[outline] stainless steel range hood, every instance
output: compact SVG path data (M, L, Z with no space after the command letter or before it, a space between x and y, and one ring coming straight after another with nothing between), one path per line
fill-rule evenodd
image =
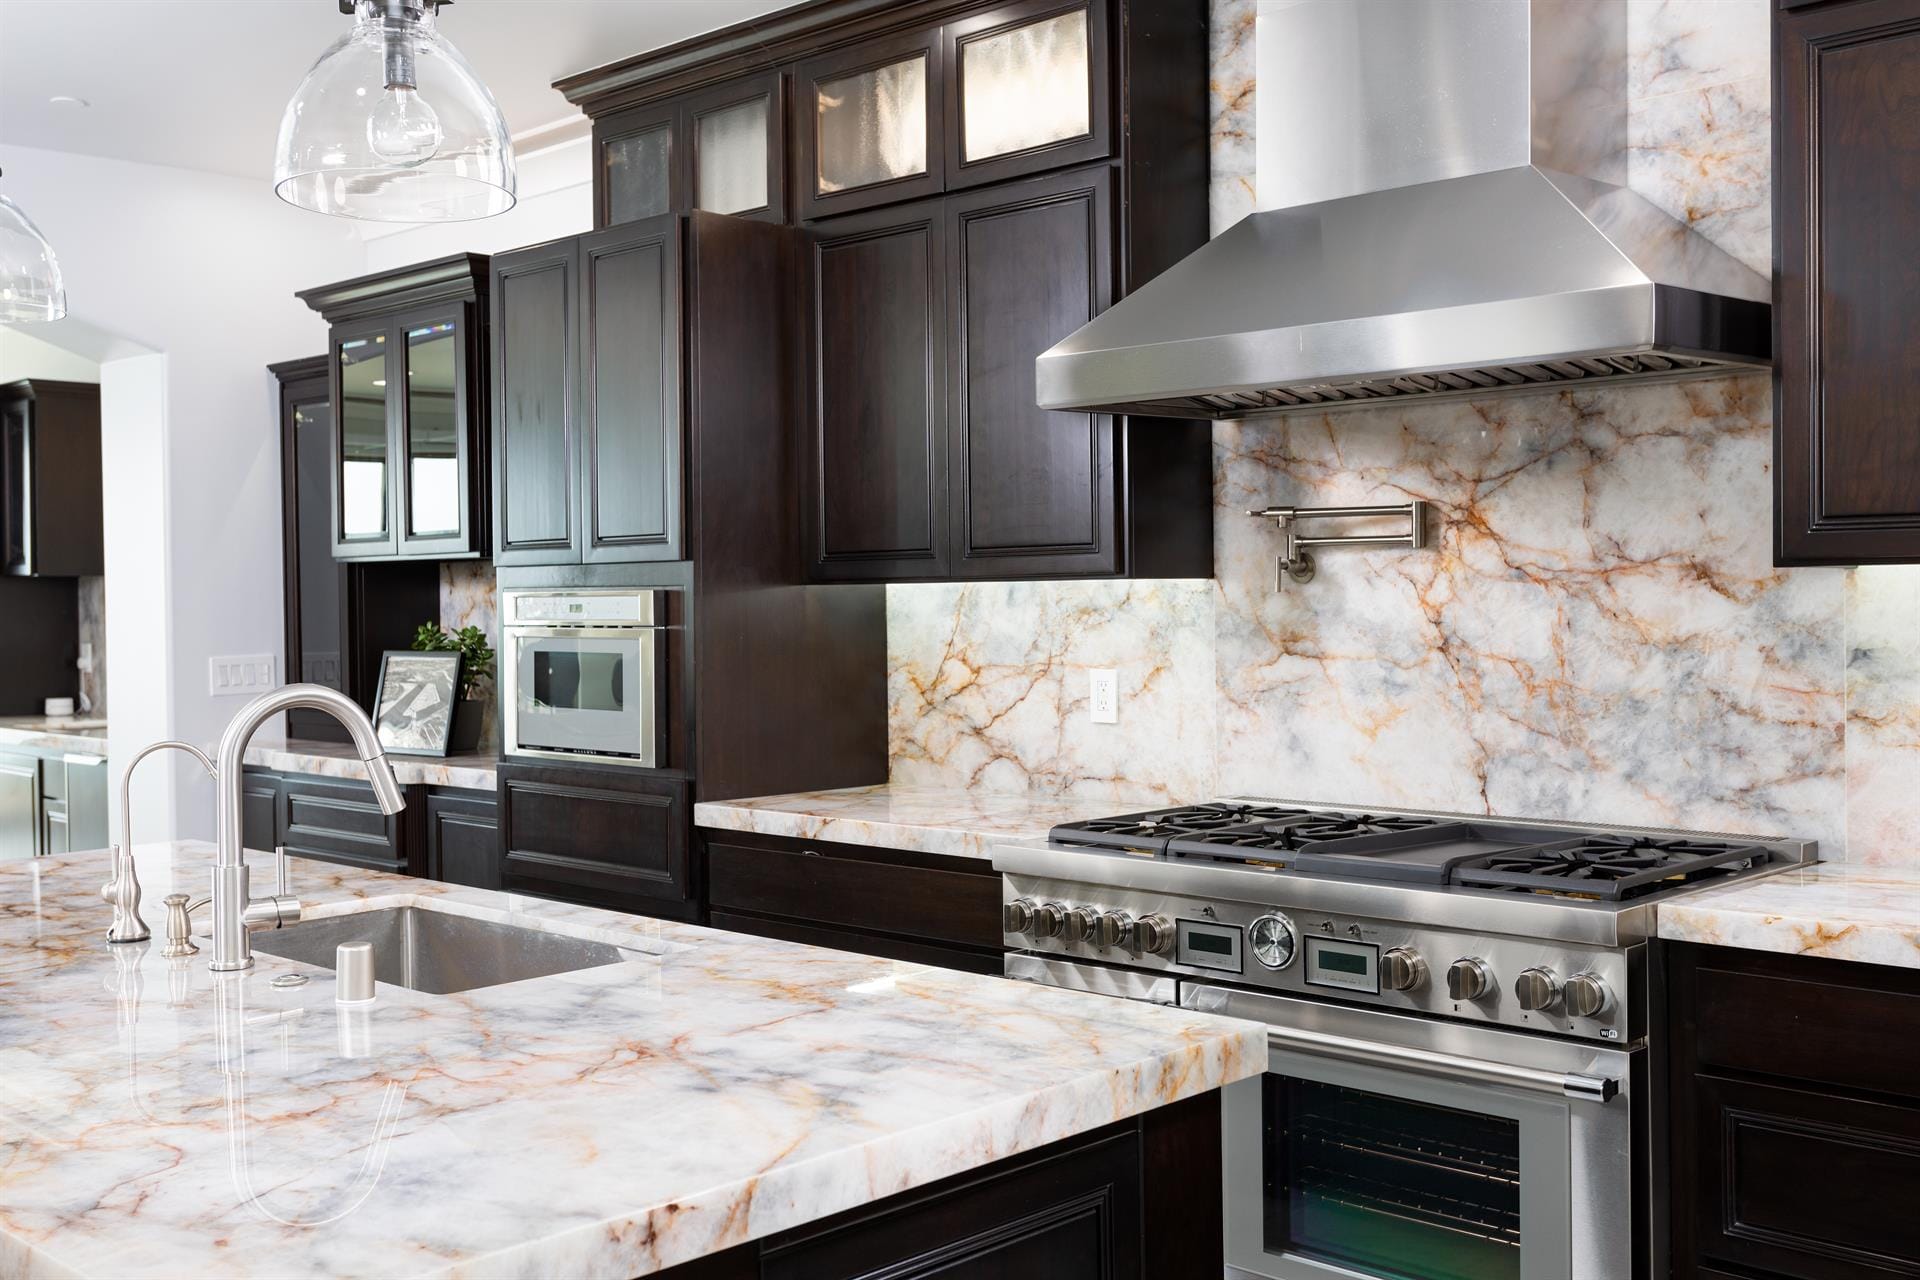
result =
M1041 407L1221 419L1437 395L1481 395L1548 384L1689 376L1771 363L1768 280L1627 187L1627 6L1590 0L1261 0L1258 20L1260 209L1037 358L1036 385Z

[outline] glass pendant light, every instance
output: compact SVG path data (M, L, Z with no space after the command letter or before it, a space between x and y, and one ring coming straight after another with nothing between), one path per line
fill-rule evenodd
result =
M274 176L276 194L298 207L339 216L394 222L460 221L507 212L516 202L514 160L506 123L493 98L458 51L436 30L436 9L452 0L339 0L342 12L354 15L354 27L319 58L289 102L280 126Z
M0 323L56 321L66 315L66 299L60 270L53 248L29 217L4 194L0 194Z

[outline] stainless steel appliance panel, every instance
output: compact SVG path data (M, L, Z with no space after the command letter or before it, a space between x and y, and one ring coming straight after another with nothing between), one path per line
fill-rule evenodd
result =
M598 590L504 591L503 660L501 667L503 753L654 768L660 765L664 676L661 634L667 613L662 590Z

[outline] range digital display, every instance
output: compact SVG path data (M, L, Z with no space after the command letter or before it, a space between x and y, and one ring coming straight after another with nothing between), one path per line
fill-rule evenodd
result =
M1177 922L1177 947L1175 959L1178 963L1200 968L1236 974L1244 971L1242 928L1233 925L1182 919Z
M1307 980L1308 984L1379 995L1378 965L1379 948L1373 944L1322 937L1309 937L1306 941L1308 960Z
M1196 952L1225 956L1231 956L1235 949L1233 939L1229 936L1196 931L1190 933L1188 940L1189 949Z
M1316 966L1323 970L1349 974L1364 975L1369 969L1369 957L1340 951L1322 950L1316 959Z

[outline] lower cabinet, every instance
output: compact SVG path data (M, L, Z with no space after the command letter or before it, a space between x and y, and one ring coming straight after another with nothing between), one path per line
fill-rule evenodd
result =
M1920 1221L1911 1208L1920 1190L1920 1081L1909 1065L1920 1050L1920 971L1732 949L1683 945L1670 947L1669 990L1674 1046L1672 1069L1673 1276L1762 1280L1847 1280L1920 1276Z
M503 763L500 769L499 802L503 849L501 888L612 909L693 921L700 913L689 857L688 783L682 779L604 768Z
M701 831L708 923L716 928L974 972L999 974L1002 968L1001 879L986 860L713 830Z
M283 845L291 856L484 888L500 888L496 798L493 792L411 785L404 788L406 806L398 815L382 815L366 782L247 768L242 781L242 834L245 847L265 851Z
M1220 1095L1211 1092L1126 1121L659 1273L662 1280L1025 1280L1217 1280L1222 1274Z
M22 748L0 752L0 860L104 849L109 845L107 759L103 756L64 753L55 749Z

